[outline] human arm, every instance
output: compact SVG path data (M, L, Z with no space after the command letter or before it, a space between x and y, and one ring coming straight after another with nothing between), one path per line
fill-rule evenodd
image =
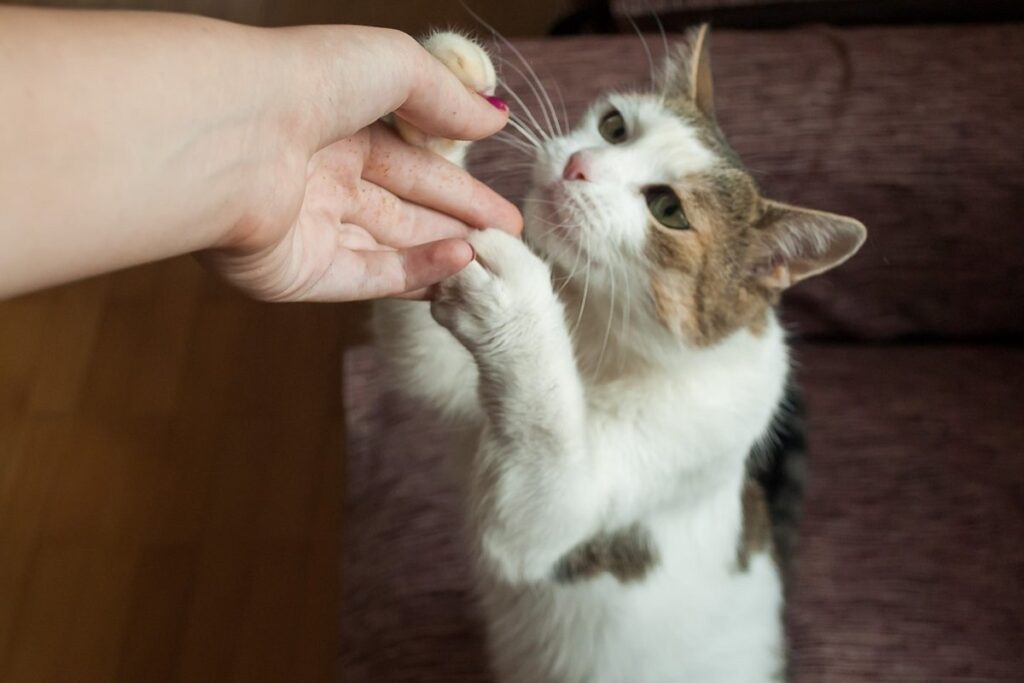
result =
M256 29L188 15L0 8L0 297L173 255L202 251L206 261L247 292L265 299L343 300L404 293L430 284L463 267L473 253L462 239L471 228L494 225L516 232L521 221L514 207L449 163L403 144L375 120L390 111L442 136L480 138L504 126L506 114L467 90L406 35L392 31L351 26Z

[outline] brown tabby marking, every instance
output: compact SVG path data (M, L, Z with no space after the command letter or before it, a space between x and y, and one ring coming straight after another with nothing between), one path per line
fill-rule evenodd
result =
M758 334L764 329L769 308L777 303L778 295L757 283L753 245L762 203L753 180L742 170L724 165L692 178L674 188L682 201L685 213L692 226L692 230L669 230L652 221L649 253L653 262L652 287L657 314L663 323L685 339L698 347L711 346L738 329L747 328Z
M742 495L743 526L738 548L737 563L740 570L745 572L748 568L750 559L753 555L772 551L772 527L764 492L760 484L748 478L745 483Z
M717 166L694 177L681 179L675 188L692 230L669 230L651 221L651 256L654 266L652 288L658 316L667 327L699 348L712 345L739 329L748 328L758 335L766 325L768 309L777 303L778 293L763 286L756 277L759 265L755 258L756 227L765 209L754 181L746 171L715 120L707 24L688 30L686 44L676 51L677 68L669 73L666 85L667 107L692 130L701 144L719 160Z
M599 534L572 549L555 567L555 580L561 583L569 583L593 578L604 572L608 572L621 582L625 583L642 579L655 567L658 561L657 552L648 531L638 523L615 532Z
M858 250L866 237L865 226L850 218L788 206L761 198L756 185L725 138L715 119L707 24L688 30L686 44L676 50L675 67L668 70L664 88L666 106L694 133L700 143L718 159L713 168L679 180L674 187L692 229L670 230L651 220L649 250L652 266L651 284L656 311L664 325L690 343L702 348L712 345L743 327L758 334L766 327L768 310L777 304L782 289L840 264Z

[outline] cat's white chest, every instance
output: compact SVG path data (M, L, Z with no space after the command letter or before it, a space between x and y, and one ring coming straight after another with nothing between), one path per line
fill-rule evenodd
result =
M482 601L489 615L491 654L503 681L541 683L767 683L782 665L781 588L778 571L767 554L754 556L744 571L736 563L743 518L739 499L749 447L767 426L785 380L787 360L779 329L772 327L769 338L739 339L683 375L642 378L590 388L587 426L590 455L605 473L604 483L574 494L607 499L605 523L609 528L638 522L650 531L658 557L657 566L642 580L624 583L607 574L571 585L547 583L528 588L512 588L482 576Z
M492 586L483 600L492 625L490 636L491 656L503 682L525 683L769 683L782 665L781 588L778 574L768 555L755 557L745 572L689 571L669 548L665 564L642 582L624 585L605 575L586 584L560 588L542 587L533 592L514 594Z

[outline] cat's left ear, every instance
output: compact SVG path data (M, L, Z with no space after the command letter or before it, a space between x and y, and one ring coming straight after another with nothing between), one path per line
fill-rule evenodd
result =
M691 28L686 31L684 42L676 47L675 55L669 58L664 78L664 87L667 94L692 100L699 110L709 118L714 118L714 103L710 56L710 25L705 23Z
M771 289L780 291L805 279L825 272L839 265L854 255L866 241L867 231L864 225L855 219L835 214L792 206L765 199L763 213L758 225L758 248L755 252L755 274L761 283Z

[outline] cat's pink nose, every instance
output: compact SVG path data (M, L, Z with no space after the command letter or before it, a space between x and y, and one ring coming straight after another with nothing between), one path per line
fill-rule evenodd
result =
M564 180L574 180L585 181L590 180L592 170L590 161L587 155L579 151L571 155L564 168L562 176Z

